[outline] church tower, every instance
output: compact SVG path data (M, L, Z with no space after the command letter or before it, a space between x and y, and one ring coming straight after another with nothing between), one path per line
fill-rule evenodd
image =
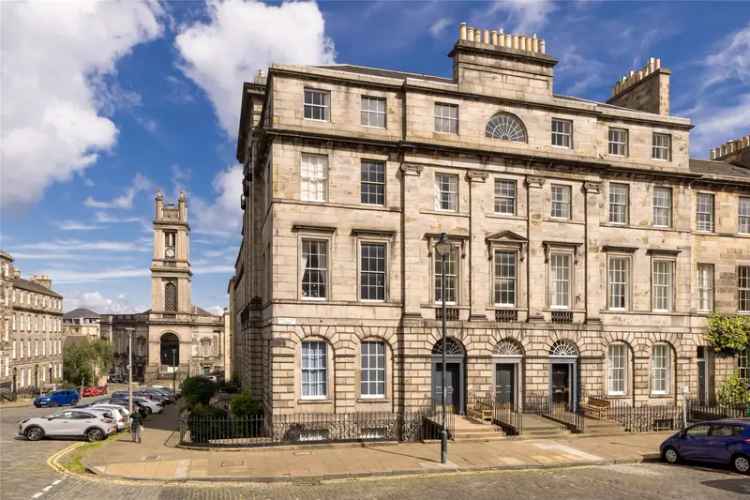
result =
M186 319L179 316L192 313L191 290L191 271L189 259L189 245L190 229L188 222L187 202L185 194L181 191L176 205L164 202L163 193L157 192L155 199L155 210L152 265L151 270L152 295L151 304L152 319Z

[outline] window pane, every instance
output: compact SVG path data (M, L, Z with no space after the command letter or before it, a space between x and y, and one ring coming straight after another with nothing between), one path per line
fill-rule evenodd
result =
M516 265L516 256L515 252L501 251L495 251L495 305L515 306L516 282L517 278Z
M629 186L622 184L616 184L610 184L609 195L609 223L626 224L628 220L629 202Z
M434 127L436 132L456 134L458 133L458 106L453 104L439 103L435 103L434 114L435 123Z
M750 266L738 266L738 310L742 312L750 312Z
M672 224L672 190L669 188L656 187L654 191L653 207L654 211L654 225L657 226L670 227Z
M608 291L609 307L612 309L626 309L627 305L629 278L629 257L609 257L608 282Z
M436 186L436 209L441 210L445 210L456 211L458 204L458 176L445 174L436 174L435 178Z
M738 227L738 232L743 233L750 233L750 198L746 197L740 197L739 200Z
M385 112L386 106L386 101L384 98L380 98L367 96L362 96L361 101L361 124L365 126L383 128L385 128L386 120Z
M553 254L550 256L551 294L551 298L550 302L552 307L559 308L570 308L570 255L564 254Z
M367 160L362 160L361 167L361 202L367 204L385 205L385 163L381 161Z
M568 120L556 119L552 119L551 127L552 131L552 145L568 148L572 148L572 122Z
M362 396L377 397L381 397L385 396L385 345L381 342L363 342L361 345L361 392Z
M360 298L364 300L385 300L385 287L386 269L385 265L386 245L379 243L362 243L360 251L361 252L360 273Z
M697 230L711 232L714 230L714 195L706 193L698 193L696 200L696 218Z
M446 283L445 292L445 302L455 304L456 300L457 271L458 255L458 248L454 246L448 253L445 258L445 279ZM442 284L441 280L442 266L443 259L433 251L434 259L434 294L436 303L442 303L443 297Z
M303 256L302 254L304 272L302 282L302 287L303 297L308 298L327 298L327 275L328 271L327 250L327 242L323 240L303 240L302 242Z
M328 157L324 155L304 154L301 157L301 166L300 170L301 184L301 199L305 201L327 201L327 195Z
M328 121L329 101L330 94L326 91L315 90L309 89L305 89L304 94L304 119L324 120Z
M625 394L626 372L626 346L623 344L611 344L608 349L608 394L621 395Z
M673 262L657 260L653 262L653 279L654 309L660 311L672 311L673 281Z
M551 188L552 199L551 210L551 216L559 218L570 218L571 188L570 186L558 185L552 185Z
M699 311L713 311L714 285L714 270L713 265L703 264L698 264L698 280L699 302Z
M327 362L326 343L317 341L311 341L302 343L302 371L301 375L302 393L302 397L325 397L327 394L327 381L326 368Z
M669 348L666 344L657 344L653 346L652 359L652 393L665 394L668 392Z
M663 160L671 160L671 135L667 134L655 133L653 135L652 158Z
M613 155L624 156L628 156L628 131L624 129L610 128L609 131L609 154Z
M512 180L500 179L495 179L495 201L494 205L496 214L515 215L516 209L516 182Z

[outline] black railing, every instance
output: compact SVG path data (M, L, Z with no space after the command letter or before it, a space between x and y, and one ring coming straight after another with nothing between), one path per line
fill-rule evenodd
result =
M455 321L459 320L459 316L460 312L458 308L452 307L446 307L445 312L445 317L446 321ZM436 309L436 320L443 320L443 311L442 307Z
M497 403L494 408L493 423L500 426L507 435L519 435L523 433L523 413L513 410L512 405Z
M554 323L573 323L573 311L551 311L551 321Z
M515 309L495 309L495 321L502 323L510 322L514 322L518 320L518 311Z
M690 424L698 422L728 418L739 418L747 416L749 407L745 405L706 405L694 400L689 400L685 403L681 402L677 403L673 402L656 404L652 403L640 402L634 405L629 401L619 400L609 400L605 397L599 396L592 399L606 402L607 406L601 410L602 418L618 422L629 432L645 432L682 429L686 422Z
M557 423L574 433L580 433L584 432L584 416L583 412L580 408L572 409L568 403L564 402L552 402L547 394L527 394L524 400L523 412L544 417Z
M377 412L336 414L301 414L265 416L261 415L243 418L190 416L179 421L180 444L193 445L212 447L241 447L330 442L383 441L420 441L440 438L442 427L442 415L431 408L402 413ZM449 436L453 436L455 427L454 415L448 412L446 419Z

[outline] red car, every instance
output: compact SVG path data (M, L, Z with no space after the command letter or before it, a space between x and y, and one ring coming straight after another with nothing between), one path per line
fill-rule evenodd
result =
M106 395L107 393L107 386L94 386L90 387L85 387L82 392L82 397L88 397Z

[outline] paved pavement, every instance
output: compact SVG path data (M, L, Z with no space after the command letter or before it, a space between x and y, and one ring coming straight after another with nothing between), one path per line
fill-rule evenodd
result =
M573 500L623 500L627 499L666 500L705 499L720 500L750 497L750 480L727 471L656 464L639 464L550 470L498 471L479 473L454 473L436 476L412 476L302 484L255 484L239 486L235 484L177 484L155 485L139 483L124 484L67 478L37 499L72 500L100 500L106 498L130 500L198 500L277 499L332 500L345 499L405 499L454 500L458 498L470 498L474 500L494 500L501 498L532 500Z

